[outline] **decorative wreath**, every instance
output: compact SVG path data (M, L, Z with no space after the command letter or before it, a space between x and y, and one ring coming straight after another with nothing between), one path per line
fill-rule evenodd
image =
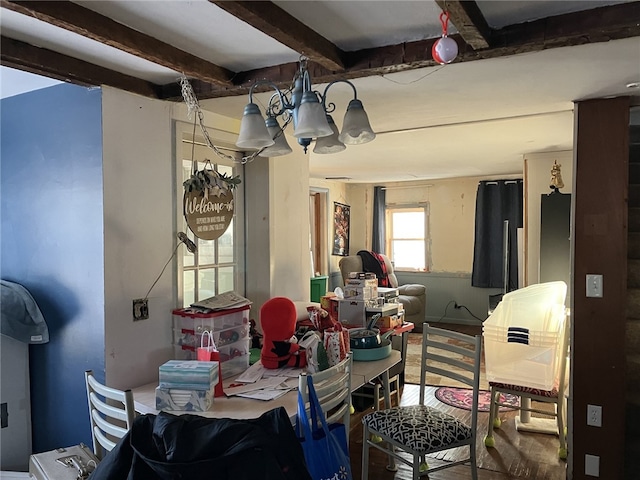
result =
M224 173L217 172L213 169L209 160L207 160L204 169L194 171L190 177L183 184L186 193L193 192L199 192L207 198L209 194L217 196L221 196L234 188L242 182L239 176L229 176Z

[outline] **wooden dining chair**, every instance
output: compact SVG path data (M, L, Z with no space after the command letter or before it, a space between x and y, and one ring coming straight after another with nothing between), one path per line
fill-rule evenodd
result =
M373 447L385 452L389 457L388 471L396 471L395 461L399 460L411 467L413 480L418 479L434 472L460 464L469 464L471 468L471 479L477 480L476 449L476 438L481 349L481 335L471 336L453 331L436 328L424 323L423 330L419 405L397 407L389 409L373 411L362 418L363 432L362 480L368 479L369 448ZM472 402L471 423L467 424L452 415L444 413L445 404L442 409L425 405L425 381L427 372L458 381L472 389ZM469 447L469 456L458 461L444 463L430 467L426 461L426 455L459 447ZM456 359L444 352L453 352L457 354ZM402 451L410 455L401 455Z
M105 386L96 379L91 369L85 372L85 379L90 418L93 447L93 451L98 458L102 459L130 429L135 417L133 394L131 390L120 390Z
M313 374L303 373L299 375L299 391L305 404L305 408L309 410L309 397L307 379L307 374L313 378L313 382L319 401L319 402L328 424L341 422L346 426L347 442L350 428L351 402L351 383L352 355L350 352L345 359L336 365L325 370Z

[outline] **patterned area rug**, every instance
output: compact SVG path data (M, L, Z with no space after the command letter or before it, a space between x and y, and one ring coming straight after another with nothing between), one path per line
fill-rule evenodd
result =
M450 406L470 411L472 410L472 390L467 388L445 387L440 387L435 392L435 397L440 401ZM519 397L514 395L500 393L500 402L513 406L511 408L507 407L500 407L499 411L505 411L517 409L519 405ZM490 408L490 392L486 390L479 391L478 404L478 412L489 412Z

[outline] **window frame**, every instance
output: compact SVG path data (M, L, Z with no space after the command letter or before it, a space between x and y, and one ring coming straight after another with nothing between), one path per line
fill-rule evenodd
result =
M242 176L243 172L240 161L242 154L233 145L233 135L227 132L209 128L208 130L216 146L237 159L237 162L227 161L219 157L206 144L203 136L198 134L194 135L193 125L176 120L174 134L174 152L175 180L174 213L176 231L184 231L197 246L201 242L209 242L197 238L189 228L183 215L184 177L184 169L186 162L191 163L191 139L195 138L195 147L192 155L198 162L198 169L203 168L205 161L209 160L214 166L221 165L232 168L232 174ZM215 294L219 293L218 269L234 267L233 282L233 289L244 296L245 291L245 256L244 247L246 243L244 223L245 223L243 180L234 190L234 213L232 221L233 235L233 261L219 263L219 239L214 240L214 263L200 264L199 259L200 250L192 255L193 265L184 265L184 255L178 252L175 272L177 305L186 307L184 277L186 272L194 271L194 288L192 297L194 301L202 300L199 296L200 272L213 270L216 280L214 284Z
M386 226L385 239L385 247L388 256L394 266L394 271L409 272L431 272L431 240L429 224L429 202L419 202L417 203L389 204L385 205L385 222ZM423 268L398 267L395 263L393 256L393 240L420 240L423 242L425 263ZM413 212L419 211L423 213L424 217L424 238L393 238L393 213Z

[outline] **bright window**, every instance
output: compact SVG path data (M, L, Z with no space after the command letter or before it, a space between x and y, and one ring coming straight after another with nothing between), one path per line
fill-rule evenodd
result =
M178 297L183 306L188 306L195 302L233 289L243 295L243 283L242 247L244 243L243 229L241 228L243 215L242 206L242 184L234 190L234 216L227 230L217 240L204 240L196 237L188 227L183 214L183 190L182 183L190 177L193 167L191 157L198 161L197 170L203 169L207 159L213 169L228 176L234 176L240 173L232 159L221 159L196 137L196 142L193 146L190 134L182 134L182 145L178 147L180 171L178 176L180 180L176 197L176 205L178 216L178 230L186 232L188 236L197 246L197 252L191 255L186 248L180 250L181 254L178 264ZM240 158L240 153L229 151L224 153Z
M428 255L428 210L426 205L413 205L411 206L400 206L386 207L386 232L387 252L394 265L394 269L401 270L428 271L427 261Z

